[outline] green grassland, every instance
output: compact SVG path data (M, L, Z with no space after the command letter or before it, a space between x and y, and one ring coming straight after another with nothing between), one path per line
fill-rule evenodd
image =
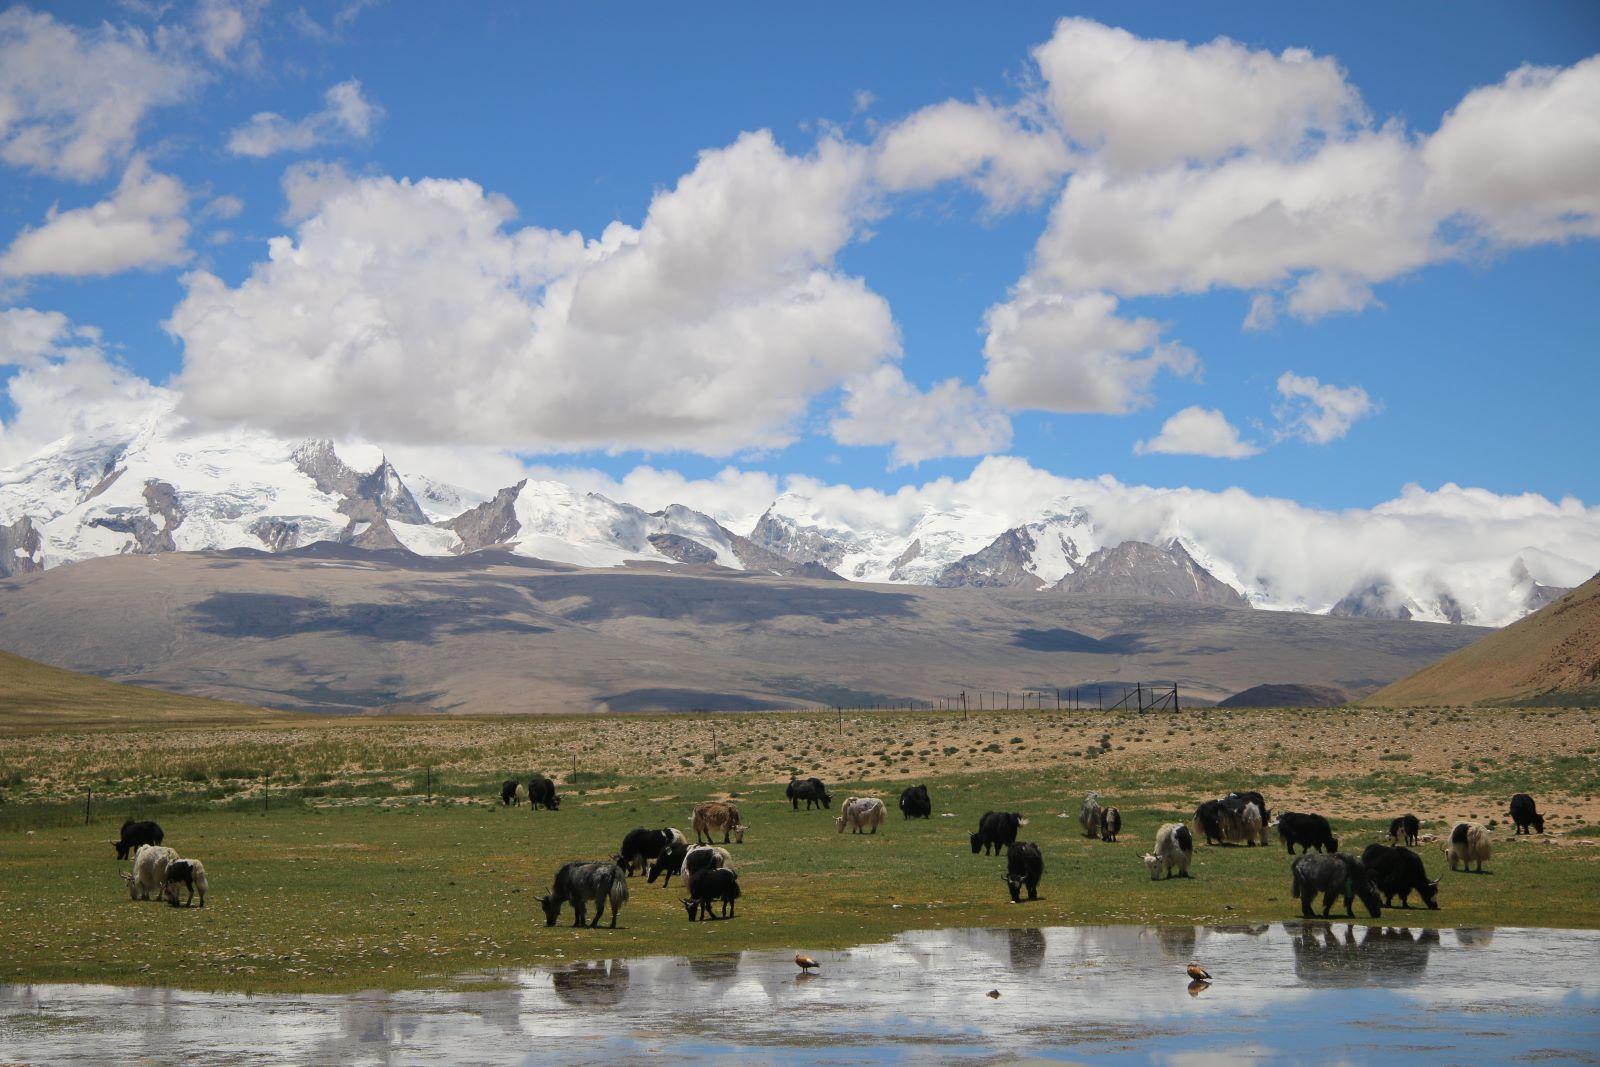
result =
M169 844L206 862L213 893L204 911L129 900L107 839L121 820L121 805L87 827L42 815L37 805L15 813L0 834L0 923L9 951L0 966L0 981L148 983L217 990L334 991L472 982L497 969L603 956L717 952L762 948L827 951L917 928L1095 923L1240 923L1296 918L1283 848L1199 847L1190 880L1151 882L1140 860L1160 822L1179 818L1230 774L1223 768L1169 784L1124 773L1001 771L928 777L936 817L908 823L891 809L903 779L834 783L835 809L851 793L880 792L890 802L891 818L876 836L837 834L831 811L792 812L779 785L701 775L627 780L604 774L567 788L560 812L498 807L495 779L457 780L433 796L382 788L338 797L285 794L264 812L258 797L162 801L146 796L126 811L162 820ZM744 845L730 846L744 891L736 919L688 924L678 892L633 878L618 930L543 925L535 899L565 859L605 857L633 826L687 825L691 803L723 792L735 794L751 829ZM1600 850L1594 840L1514 841L1501 832L1487 874L1444 874L1440 910L1385 912L1383 924L1600 927L1600 897L1593 890ZM1040 843L1047 864L1040 900L1012 906L1000 877L1005 859L971 854L967 835L987 809L1018 810L1031 820L1020 836ZM1122 841L1108 843L1082 838L1074 816L1084 790L1108 785L1126 820ZM1348 852L1379 839L1379 820L1337 820ZM1421 846L1431 874L1445 868L1437 846Z

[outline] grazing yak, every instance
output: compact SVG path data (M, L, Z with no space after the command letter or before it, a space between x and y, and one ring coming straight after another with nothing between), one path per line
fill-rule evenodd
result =
M680 866L680 874L686 880L699 871L723 868L731 868L731 857L727 850L715 845L697 845L689 847L682 860Z
M662 853L675 846L687 844L685 836L676 828L666 828L655 830L637 827L626 835L619 851L612 859L630 876L645 869L647 860L656 860Z
M692 829L696 835L696 843L712 843L714 834L720 831L723 835L722 843L727 845L731 834L735 843L743 843L743 836L747 828L741 821L739 809L731 802L721 801L708 801L697 804L692 811Z
M530 811L536 810L542 806L552 811L559 810L560 799L556 792L555 783L544 775L535 775L529 779L527 787L527 795L530 802Z
M500 797L503 806L518 806L528 795L525 787L515 779L509 779L503 782Z
M1204 834L1207 844L1231 844L1244 843L1252 848L1258 842L1266 844L1262 810L1254 801L1241 799L1241 794L1230 794L1227 798L1206 801L1197 807L1194 819L1195 829Z
M848 825L854 834L859 834L865 831L875 834L886 817L886 807L879 798L865 798L851 797L846 800L836 821L837 830L841 834Z
M1098 792L1090 791L1084 798L1081 804L1078 820L1085 837L1093 838L1099 835L1101 814L1103 810Z
M1181 823L1171 823L1161 826L1157 833L1154 854L1145 854L1143 860L1152 880L1160 880L1163 873L1170 879L1176 868L1178 877L1190 878L1188 871L1194 848L1193 837L1188 827Z
M1409 895L1416 891L1429 909L1437 909L1438 880L1428 881L1422 859L1417 853L1405 848L1374 843L1365 849L1360 859L1370 872L1375 886L1382 895L1386 906L1393 906L1393 898L1398 894L1402 907L1409 908Z
M670 887L671 876L680 873L690 847L686 844L675 845L661 853L653 862L648 871L647 884L654 884L658 876L664 875L663 888Z
M1458 864L1463 871L1471 870L1471 864L1476 863L1476 871L1482 873L1482 863L1491 857L1492 850L1488 832L1481 824L1461 822L1452 829L1448 845L1443 850L1452 872L1458 869Z
M127 820L122 825L119 838L111 841L115 849L117 860L126 860L142 845L160 845L164 838L164 833L160 825L152 821L143 821Z
M1289 854L1293 856L1295 846L1300 845L1303 852L1308 852L1313 848L1320 852L1337 853L1339 846L1338 840L1333 834L1328 820L1320 814L1291 812L1281 812L1277 821L1277 831Z
M735 916L735 902L741 894L736 871L726 868L714 868L698 871L688 878L688 897L681 899L686 908L689 921L693 922L702 917L709 922L712 918L712 904L719 901L721 905L721 918L730 918Z
M1007 872L1003 877L1008 887L1012 903L1020 903L1020 891L1025 885L1030 902L1037 899L1037 888L1044 870L1040 849L1034 843L1016 842L1008 850Z
M1027 825L1027 821L1018 813L989 811L981 816L978 831L970 835L971 851L975 854L979 853L990 854L991 847L994 855L999 855L1002 847L1008 847L1015 842L1019 827Z
M831 808L831 797L821 780L815 777L803 779L794 779L789 782L786 792L787 798L791 800L792 806L797 811L801 800L805 801L807 811L819 805L824 808Z
M574 927L584 926L587 906L592 900L596 908L593 921L588 923L589 928L597 928L609 901L611 909L611 928L616 929L620 906L628 900L627 875L617 864L607 861L594 862L572 861L562 865L556 873L550 893L538 898L548 926L555 926L563 904L571 903L575 914Z
M926 786L920 784L908 787L903 791L899 799L899 806L905 819L918 818L931 818L931 800Z
M170 864L179 859L175 850L165 846L147 844L138 846L133 857L133 867L131 872L122 872L122 876L129 889L131 899L138 901L161 897L166 879L166 873Z
M1527 834L1531 831L1540 834L1544 834L1544 817L1537 810L1534 799L1527 793L1517 793L1510 799L1508 815L1515 824L1517 834Z
M199 906L203 909L208 888L208 883L203 865L198 859L176 859L167 865L162 886L168 903L173 907L178 907L179 886L186 887L187 893L183 906L191 906L196 895L199 899Z
M1121 829L1122 823L1119 809L1114 806L1108 806L1102 810L1099 823L1099 835L1102 841L1115 842Z
M1372 882L1371 874L1359 858L1342 853L1324 854L1304 853L1293 861L1291 895L1300 899L1303 917L1313 917L1312 901L1319 894L1323 895L1322 918L1328 918L1335 899L1342 894L1347 916L1353 918L1353 900L1358 895L1372 918L1381 917L1382 902Z
M1390 823L1387 836L1392 844L1398 844L1402 842L1409 847L1416 845L1421 826L1420 822L1413 814L1407 813L1393 819Z
M1235 791L1220 799L1225 813L1231 813L1239 822L1246 836L1246 845L1260 844L1265 847L1268 843L1268 827L1271 815L1262 794L1257 791ZM1258 816L1253 822L1248 811L1253 804Z

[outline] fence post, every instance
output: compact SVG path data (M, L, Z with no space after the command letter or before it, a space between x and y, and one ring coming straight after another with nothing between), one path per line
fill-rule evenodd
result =
M88 789L86 800L85 825L89 825L91 819L93 791L91 785Z
M428 766L426 770L426 784L427 800L431 803L432 792L431 777L431 766Z
M269 809L270 781L270 772L264 772L263 777L263 809L265 814Z

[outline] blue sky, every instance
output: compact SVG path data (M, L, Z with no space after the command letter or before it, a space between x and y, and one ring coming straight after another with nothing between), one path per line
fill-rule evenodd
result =
M677 10L475 4L468 15L420 5L379 3L354 10L335 28L335 12L282 5L235 5L243 28L215 45L195 26L227 5L176 6L157 19L121 4L33 7L84 38L130 26L171 64L192 63L191 84L142 115L131 144L110 153L98 174L71 174L33 161L0 163L0 241L43 228L53 205L65 212L111 198L132 159L183 184L187 235L169 261L83 277L45 266L0 276L2 306L46 310L100 330L109 349L141 377L166 383L200 352L198 334L176 339L163 326L190 291L186 272L205 270L236 292L266 256L267 239L296 232L285 219L284 172L306 160L338 165L349 182L385 177L467 179L517 206L508 230L529 226L598 236L614 221L641 227L654 194L675 188L703 151L724 149L746 132L768 128L787 155L806 158L823 138L869 152L911 115L949 100L1021 109L1044 90L1030 50L1050 40L1063 13L1126 29L1136 38L1201 45L1223 35L1270 59L1294 48L1334 61L1368 113L1362 125L1417 147L1472 90L1498 85L1520 66L1571 69L1600 51L1600 11L1590 4L1414 6L1358 18L1282 5L1005 6L998 14L960 5L887 5L785 12L741 6ZM830 427L854 378L810 383L781 445L732 430L703 451L687 438L541 446L543 428L498 443L533 463L593 467L618 477L643 462L703 478L728 465L879 488L966 474L984 453L1003 451L1058 474L1283 496L1317 507L1371 506L1412 483L1600 500L1594 397L1599 395L1600 249L1586 220L1537 206L1554 228L1539 240L1505 236L1515 222L1444 220L1438 233L1470 232L1450 253L1373 278L1363 306L1304 319L1280 310L1267 330L1241 328L1258 291L1286 300L1287 285L1202 284L1202 291L1121 292L1118 315L1150 319L1203 366L1196 372L1158 371L1123 413L1036 410L984 390L986 311L1007 301L1034 261L1066 172L1023 205L997 209L963 176L875 193L842 245L821 255L820 270L862 283L886 303L899 336L899 368L918 395L953 377L968 391L958 413L1008 422L1010 437L921 448L929 457L897 465L892 443L854 444ZM335 125L312 144L255 157L229 151L230 135L263 111L295 123L323 109L328 88L353 78L376 115L361 134ZM1135 450L1190 406L1216 413L1260 452L1241 458ZM1365 394L1359 412L1322 441L1287 414L1279 383L1285 372ZM248 404L221 398L207 412L249 419ZM1330 134L1322 129L1286 153L1301 162ZM219 196L242 202L236 218L206 213ZM894 411L915 422L931 412L917 399ZM218 363L213 375L249 380L238 364ZM1535 176L1559 167L1537 158L1526 165ZM440 314L472 316L470 301ZM1227 159L1177 163L1203 170ZM736 343L701 330L704 344ZM31 45L13 26L12 47Z

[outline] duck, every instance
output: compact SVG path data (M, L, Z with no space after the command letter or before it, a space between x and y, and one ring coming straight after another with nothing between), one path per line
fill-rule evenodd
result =
M1213 980L1212 975L1195 961L1191 961L1186 968L1186 972L1189 977L1195 981L1200 982L1210 982Z
M812 958L797 952L794 957L794 961L799 968L805 973L810 973L811 969L819 968L820 964Z

